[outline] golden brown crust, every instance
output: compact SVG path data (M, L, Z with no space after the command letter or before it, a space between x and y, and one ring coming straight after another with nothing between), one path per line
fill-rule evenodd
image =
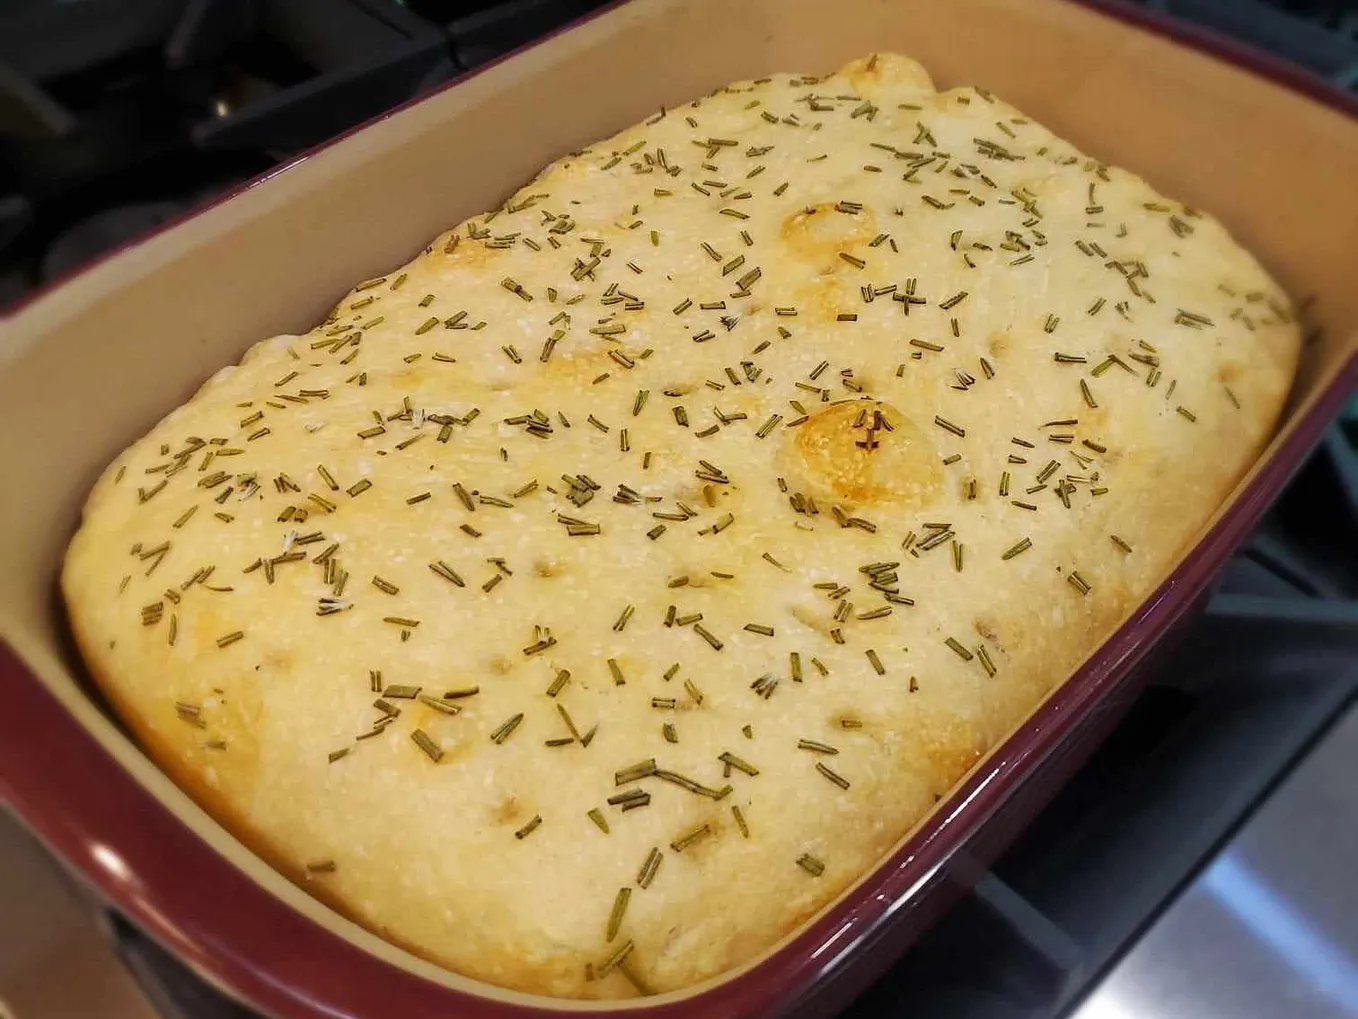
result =
M983 91L936 92L913 61L880 54L826 77L743 82L556 163L496 212L458 227L401 270L358 287L310 334L261 342L121 456L93 489L61 578L79 648L111 704L168 775L283 872L382 936L476 979L547 994L606 998L686 986L754 958L856 880L1150 591L1251 462L1273 425L1294 369L1299 339L1283 294L1214 221L1079 153ZM616 932L609 921L620 888L630 889Z

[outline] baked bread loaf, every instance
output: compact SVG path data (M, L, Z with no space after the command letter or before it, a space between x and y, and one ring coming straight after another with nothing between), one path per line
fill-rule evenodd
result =
M877 54L823 78L782 75L733 85L556 162L498 209L444 234L406 266L360 284L310 333L261 341L121 455L94 486L61 576L73 629L94 678L151 755L206 808L295 880L379 934L467 976L549 996L614 997L683 987L755 958L865 873L1152 590L1262 448L1290 386L1300 339L1286 296L1213 219L1076 150L989 93L970 87L938 92L910 59Z

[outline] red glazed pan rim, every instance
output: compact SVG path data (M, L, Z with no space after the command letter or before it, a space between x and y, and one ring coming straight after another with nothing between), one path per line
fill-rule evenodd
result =
M264 1012L288 1019L453 1015L491 1019L526 1019L578 1013L589 1005L540 998L512 1000L481 996L434 982L371 954L277 899L202 840L116 762L6 646L0 643L0 688L7 690L7 709L0 717L0 796L47 844L121 911L201 973ZM608 1014L636 1019L699 1015L713 1019L769 1014L788 1006L841 964L924 885L957 847L1004 803L1022 781L1114 687L1194 600L1303 459L1358 381L1358 356L1346 363L1184 561L1121 627L941 804L935 820L918 830L841 902L746 972L694 992L614 1006ZM1341 93L1313 76L1246 47L1167 20L1122 0L1075 1L1232 62L1358 118L1358 98ZM167 229L287 168L262 176L163 226ZM68 276L25 298L30 301L72 278ZM493 65L489 64L442 87L452 87ZM617 6L614 2L560 32Z

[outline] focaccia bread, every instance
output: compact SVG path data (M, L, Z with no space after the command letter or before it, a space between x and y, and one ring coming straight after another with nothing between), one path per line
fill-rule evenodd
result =
M261 341L121 455L96 484L64 564L63 589L77 641L99 685L154 759L227 826L302 885L374 931L460 974L554 996L614 997L683 987L755 958L866 872L1152 590L1258 454L1288 392L1300 339L1286 296L1216 221L1079 152L983 89L936 90L915 62L878 54L822 78L784 75L733 85L556 162L501 207L444 234L408 265L359 285L310 333Z

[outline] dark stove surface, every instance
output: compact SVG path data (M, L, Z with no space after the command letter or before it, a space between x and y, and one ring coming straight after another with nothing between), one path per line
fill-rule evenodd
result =
M1358 682L1358 413L1338 424L1223 575L1209 609L1109 741L963 901L845 1014L853 1019L881 1016L1052 1017L1068 1013L1351 701ZM12 0L0 5L0 305L318 141L600 6L600 0ZM1358 88L1358 0L1146 0L1147 5L1214 27L1308 67L1343 88ZM116 948L165 1019L250 1019L250 1014L209 988L131 926L113 917Z

